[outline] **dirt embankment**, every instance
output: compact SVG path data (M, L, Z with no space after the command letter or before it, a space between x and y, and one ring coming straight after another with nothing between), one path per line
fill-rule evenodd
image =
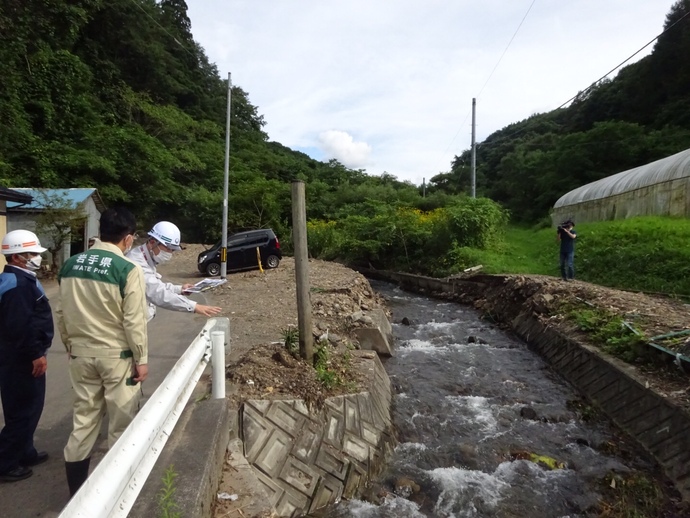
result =
M309 261L310 293L313 310L312 321L315 349L324 344L323 352L326 384L319 380L314 369L307 369L302 361L291 356L284 346L286 333L294 332L298 328L294 259L286 256L278 268L263 271L255 270L227 274L228 283L194 297L199 302L223 307L222 315L230 319L231 347L227 372L234 389L233 397L237 399L248 398L298 397L312 403L320 403L325 397L351 391L362 381L357 365L356 341L352 330L368 323L361 313L376 308L384 308L384 301L372 289L364 276L339 264L315 260ZM175 254L173 261L159 269L165 279L180 283L195 282L202 278L196 268L198 254L205 249L202 245L187 245L183 251Z
M690 410L690 379L687 364L679 365L672 354L666 354L646 345L652 338L687 331L690 327L690 305L679 300L640 293L617 290L579 281L566 282L554 277L531 275L476 275L467 279L466 290L458 295L446 293L441 296L473 305L490 318L495 314L503 315L506 325L521 313L528 312L547 326L558 329L562 334L580 342L602 348L624 341L616 336L616 325L622 337L630 337L634 331L640 334L640 344L632 355L637 357L631 364L648 386L661 395ZM654 340L672 352L690 356L690 333L665 339ZM624 352L624 345L619 350ZM608 329L602 330L608 324Z

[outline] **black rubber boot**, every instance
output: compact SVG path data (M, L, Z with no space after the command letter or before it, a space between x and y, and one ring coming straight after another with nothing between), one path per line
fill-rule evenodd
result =
M74 462L65 462L66 476L71 497L76 493L88 477L89 471L90 457L83 460Z

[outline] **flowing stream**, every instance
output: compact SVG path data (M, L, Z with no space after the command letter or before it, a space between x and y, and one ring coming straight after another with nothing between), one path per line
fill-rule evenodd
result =
M611 470L624 474L632 469L630 462L602 453L600 446L615 440L606 422L582 422L572 402L580 401L576 392L548 367L544 361L523 342L481 319L478 312L469 307L408 294L388 284L372 282L373 288L389 300L395 338L395 357L383 361L393 385L393 419L399 442L385 472L374 485L369 500L380 501L378 505L363 500L343 501L328 513L329 518L362 517L461 517L570 518L591 516L598 501L602 480ZM529 459L531 454L543 456L544 465ZM635 467L652 467L637 458ZM562 463L554 469L547 467L551 462ZM399 324L404 317L410 320L410 325Z

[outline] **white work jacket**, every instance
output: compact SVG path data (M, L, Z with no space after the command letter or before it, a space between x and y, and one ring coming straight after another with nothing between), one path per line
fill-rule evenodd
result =
M127 256L131 260L141 267L144 273L145 283L146 298L148 305L148 320L150 321L156 315L156 307L160 307L171 310L177 311L194 312L197 303L182 295L182 286L163 282L161 276L156 270L156 264L147 248L146 243L131 250Z

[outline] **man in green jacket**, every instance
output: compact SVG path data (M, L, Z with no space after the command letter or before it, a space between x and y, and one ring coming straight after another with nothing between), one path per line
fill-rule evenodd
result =
M85 252L73 256L66 261L59 274L60 300L56 313L59 331L69 356L69 370L74 393L73 430L64 451L67 479L71 495L75 493L87 478L91 453L97 439L103 415L108 414L108 445L112 446L132 420L138 410L141 392L138 384L146 379L148 373L147 310L144 279L142 269L124 256L132 247L136 225L135 218L126 208L107 209L101 216L100 225L101 241Z

